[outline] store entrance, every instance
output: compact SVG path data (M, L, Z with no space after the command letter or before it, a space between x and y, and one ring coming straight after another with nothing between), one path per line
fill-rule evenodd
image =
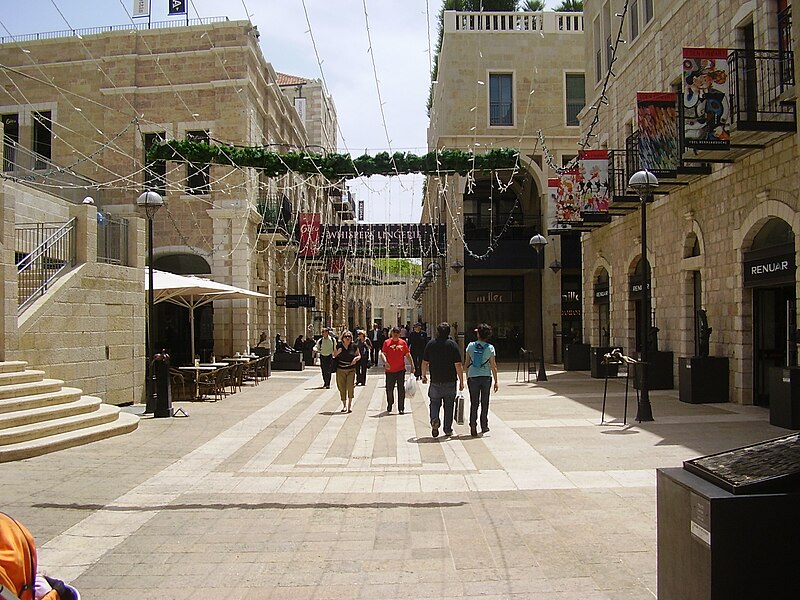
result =
M488 323L493 329L493 335L490 341L495 347L498 360L516 360L519 355L519 350L524 344L523 333L525 329L524 314L524 277L494 277L474 276L466 278L465 319L465 345L476 338L475 327L481 323Z
M769 406L769 370L773 367L782 367L796 364L796 350L793 333L796 326L794 320L796 299L793 285L782 287L758 288L753 290L754 356L753 398L756 405Z

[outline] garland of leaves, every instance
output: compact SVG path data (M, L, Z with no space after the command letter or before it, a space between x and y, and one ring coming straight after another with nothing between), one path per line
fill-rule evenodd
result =
M303 174L321 174L331 180L360 176L409 174L413 173L430 174L453 173L464 175L472 171L485 172L504 169L512 169L518 166L519 151L511 148L492 149L484 154L476 154L455 149L436 150L421 156L410 153L397 152L391 155L385 152L371 156L367 154L352 159L350 154L318 154L301 151L282 153L271 151L264 147L245 147L184 140L172 140L154 145L147 151L147 161L164 160L197 163L209 163L262 169L265 175L273 177L292 172Z

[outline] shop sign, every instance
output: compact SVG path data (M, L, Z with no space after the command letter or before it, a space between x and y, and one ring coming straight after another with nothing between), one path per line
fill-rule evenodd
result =
M423 257L437 257L446 255L446 229L444 224L424 224L404 223L402 224L370 224L320 225L316 245L312 248L316 256L335 257L339 256L358 257L371 257L375 256L395 258Z
M629 279L629 296L631 300L641 300L643 297L643 283L641 277L639 277ZM647 285L647 289L651 291L651 284L648 280Z
M743 279L745 288L760 287L793 283L795 279L796 266L793 245L789 245L791 252L774 253L775 249L771 249L773 253L765 256L763 251L747 252L744 256L744 274ZM786 250L785 245L780 248Z
M490 303L510 303L514 302L514 296L512 291L482 291L480 292L466 292L465 299L467 303L483 304Z
M316 305L316 300L315 296L303 294L299 295L291 295L287 294L285 297L285 308L298 308L302 307L309 308L314 308Z
M594 304L610 304L610 294L609 283L595 285L594 290Z

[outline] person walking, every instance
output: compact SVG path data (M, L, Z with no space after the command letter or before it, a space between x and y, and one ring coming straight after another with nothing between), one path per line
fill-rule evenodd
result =
M391 412L394 402L394 388L397 387L398 391L397 397L399 414L404 414L405 404L405 383L406 363L410 370L414 370L410 355L410 351L406 342L400 338L400 328L395 326L391 329L389 338L385 341L380 354L384 364L386 383L387 412Z
M358 348L361 358L356 365L356 380L355 385L359 386L364 386L366 382L367 373L369 366L369 356L371 355L372 347L370 340L366 336L366 332L362 330L357 332L357 338L354 342Z
M323 380L323 388L329 389L331 380L333 353L336 347L336 341L330 333L329 328L322 328L322 337L318 340L315 348L320 358L320 363Z
M378 355L381 350L384 339L382 330L375 322L372 329L369 333L369 338L372 346L371 349L371 353L370 357L372 365L377 365L378 359Z
M354 399L355 374L356 364L360 361L361 357L358 347L353 341L353 335L348 329L341 334L341 341L337 343L336 347L332 355L333 359L337 361L336 368L336 382L342 404L342 413L352 413L352 403Z
M436 338L428 342L425 348L421 365L422 383L427 383L429 371L431 380L428 393L430 401L430 417L431 431L434 438L438 437L440 425L446 437L452 435L452 426L456 393L456 382L458 381L459 390L464 390L464 373L460 350L454 341L449 337L451 328L448 322L442 322L437 327ZM439 417L442 404L444 405L444 420L440 421Z
M496 363L496 352L494 346L488 342L492 334L492 328L485 323L478 325L476 331L478 338L467 346L465 353L465 360L467 368L467 381L470 397L470 432L473 437L477 437L478 411L480 407L480 417L481 433L489 432L488 421L488 414L490 390L493 377L494 381L494 391L498 392L498 373Z
M416 378L420 380L421 374L421 365L423 353L428 340L426 333L422 329L422 324L418 321L413 327L413 329L408 338L408 342L414 366L414 373Z

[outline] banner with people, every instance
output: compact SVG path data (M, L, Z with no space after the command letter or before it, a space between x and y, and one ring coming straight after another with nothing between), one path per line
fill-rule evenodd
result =
M579 152L578 174L573 176L575 191L580 200L581 217L585 219L587 214L598 213L607 213L609 208L608 150L585 150Z
M717 48L683 48L683 126L684 145L688 148L715 150L727 150L730 146L730 103L728 50Z
M555 215L555 222L556 228L570 225L580 223L581 219L581 201L576 189L575 181L579 176L579 171L575 169L560 174L559 178L548 179L549 194L551 206L551 214Z
M677 103L677 94L670 92L637 92L638 153L639 161L639 168L647 170L659 177L674 177L677 173L680 161Z

